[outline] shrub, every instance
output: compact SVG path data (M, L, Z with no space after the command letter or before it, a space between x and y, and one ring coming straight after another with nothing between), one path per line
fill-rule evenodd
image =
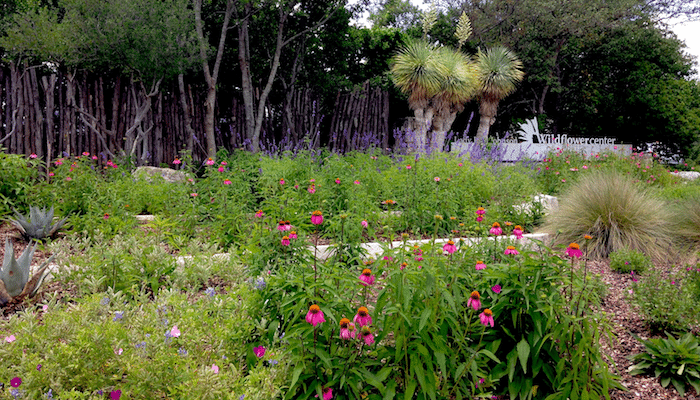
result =
M647 352L633 355L630 359L637 363L630 369L630 374L634 375L654 372L655 377L660 378L662 387L667 387L671 382L681 396L685 395L685 389L688 384L692 385L696 392L700 394L700 347L697 339L691 333L687 333L679 339L675 339L671 334L667 333L668 339L651 339L643 342Z
M653 259L662 259L670 247L672 235L669 220L669 214L664 203L639 187L629 178L611 171L596 171L580 179L578 183L571 187L559 201L560 208L548 217L544 230L554 235L554 244L566 244L580 240L585 235L592 236L589 256L596 258L607 257L611 252L626 248L642 251Z
M666 330L677 331L687 331L700 322L700 315L698 308L697 296L694 299L693 270L686 270L684 274L677 272L669 274L664 274L657 269L651 269L645 276L637 278L633 286L632 301L651 328L660 331Z
M653 266L650 259L645 255L639 251L627 249L621 249L610 253L610 268L615 271L623 273L628 273L633 271L639 274L643 273L648 268Z

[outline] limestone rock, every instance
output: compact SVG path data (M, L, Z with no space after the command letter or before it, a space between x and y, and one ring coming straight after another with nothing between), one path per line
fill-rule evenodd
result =
M182 171L178 171L168 168L163 168L148 166L139 166L132 174L135 178L144 180L148 182L154 182L153 178L159 176L167 182L173 183L178 182L185 182L189 178L188 174Z

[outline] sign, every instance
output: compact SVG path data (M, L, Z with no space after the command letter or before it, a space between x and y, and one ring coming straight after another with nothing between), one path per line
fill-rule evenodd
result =
M587 156L594 156L602 152L616 152L624 154L631 154L633 145L616 144L616 139L608 137L572 137L560 134L540 134L536 117L533 117L520 125L517 131L517 139L502 139L496 142L490 153L494 153L503 161L516 161L524 159L542 160L550 153L566 150L578 152ZM452 148L452 152L469 153L475 156L475 152L484 152L480 145L469 140L454 142Z

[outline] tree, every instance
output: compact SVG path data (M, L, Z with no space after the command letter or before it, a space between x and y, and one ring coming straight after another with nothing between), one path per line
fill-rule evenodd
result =
M237 21L238 45L238 62L241 73L241 89L245 111L246 136L250 143L252 151L256 152L260 150L260 139L264 118L267 112L268 100L277 76L281 61L283 50L292 44L303 45L305 36L310 34L323 26L342 4L336 0L330 2L324 1L301 2L294 0L286 0L281 2L263 1L256 5L251 1L245 2L241 9L236 8L233 13ZM251 63L253 54L251 50L251 22L255 22L255 18L264 18L268 15L275 15L274 22L267 21L274 29L274 40L270 45L261 49L266 55L267 68L259 81L261 85L256 85ZM291 30L289 26L295 26L296 30Z
M208 157L213 159L216 155L216 145L214 129L214 121L216 98L216 90L221 63L224 53L226 39L232 15L235 10L234 0L227 0L219 39L214 58L214 66L210 69L207 55L208 51L208 45L205 38L202 17L202 0L194 0L194 14L195 26L203 72L207 88L207 94L205 102L205 119L204 123ZM189 118L189 110L185 108L185 114ZM185 106L187 102L182 102Z
M171 78L197 61L193 38L193 21L185 0L113 0L108 2L84 0L64 0L59 2L59 7L33 7L15 15L2 44L14 59L31 59L38 63L50 61L55 68L64 68L73 72L68 74L68 96L72 97L75 93L72 78L78 69L85 69L97 73L107 73L113 71L129 75L138 86L130 94L137 105L134 120L124 134L126 140L124 148L129 156L134 156L138 145L146 146L147 133L154 127L144 125L146 116L151 108L153 98L158 95L162 81ZM96 118L78 107L82 119L92 120ZM52 114L52 110L47 110L47 116Z
M423 39L410 41L394 58L390 72L395 85L408 96L409 107L414 111L414 119L412 128L414 136L409 144L415 150L425 149L429 138L431 148L442 152L446 133L450 128L458 112L462 111L466 102L475 95L476 81L475 67L465 55L458 50L447 47L439 47L429 43L424 39L437 18L434 9L425 16L423 27ZM464 14L456 34L459 38L460 48L471 32L467 18Z
M484 51L479 50L475 60L477 75L479 83L478 93L480 120L476 137L477 141L485 141L488 136L490 127L494 122L499 102L514 91L517 83L523 79L522 64L514 53L502 46L498 46Z

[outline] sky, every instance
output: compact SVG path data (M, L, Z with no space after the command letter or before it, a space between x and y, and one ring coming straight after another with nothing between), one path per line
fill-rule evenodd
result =
M696 69L700 69L698 66L698 62L700 62L700 21L695 21L682 24L678 23L670 27L682 41L684 41L688 48L687 50L691 55L695 56L696 65Z
M681 41L685 42L687 47L686 51L690 54L695 57L696 73L696 77L700 76L700 21L680 23L678 22L669 22L670 27ZM423 0L411 0L412 3L422 9L427 9L427 5L425 5ZM366 19L365 19L358 22L366 25ZM359 0L350 0L349 3L355 3Z

